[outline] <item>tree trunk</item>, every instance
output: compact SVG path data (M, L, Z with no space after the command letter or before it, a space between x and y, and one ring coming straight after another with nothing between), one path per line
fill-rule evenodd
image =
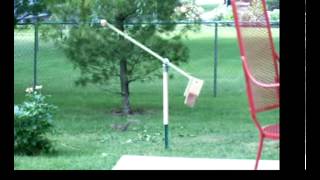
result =
M126 115L131 114L132 114L132 110L130 105L129 92L129 84L127 70L127 60L125 59L121 59L120 64L120 81L121 87L122 105L122 113ZM121 22L117 25L119 26L118 28L122 31L124 31L124 24L125 23ZM121 40L125 40L121 37L120 36Z
M122 113L127 115L132 113L131 106L130 107L129 92L129 83L127 73L127 61L125 60L121 60L120 63L120 75L121 87L122 105Z

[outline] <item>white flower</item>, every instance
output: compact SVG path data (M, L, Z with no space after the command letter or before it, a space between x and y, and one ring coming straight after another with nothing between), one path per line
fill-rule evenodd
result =
M39 85L34 88L37 90L43 89L41 88L44 86L41 85Z
M34 91L33 87L30 87L26 89L25 92L28 93L32 93ZM35 90L40 90L44 87L41 85L37 85L36 87L35 85Z
M34 92L33 91L33 89L34 88L30 87L26 89L25 92L30 93Z

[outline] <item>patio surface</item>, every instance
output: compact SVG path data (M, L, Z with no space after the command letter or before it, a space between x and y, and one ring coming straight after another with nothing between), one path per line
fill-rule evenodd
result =
M113 170L254 170L255 160L235 159L220 159L198 158L169 157L149 156L126 155L123 155L116 164L113 168ZM258 170L279 170L279 160L260 160Z

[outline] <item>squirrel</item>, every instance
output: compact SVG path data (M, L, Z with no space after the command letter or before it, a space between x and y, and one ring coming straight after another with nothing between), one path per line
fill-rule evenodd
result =
M122 132L127 131L130 124L137 124L140 122L136 120L128 120L126 123L122 124L111 124L111 128Z

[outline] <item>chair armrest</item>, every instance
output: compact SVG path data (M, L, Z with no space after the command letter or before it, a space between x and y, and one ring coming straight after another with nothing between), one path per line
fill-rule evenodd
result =
M271 88L280 87L280 83L272 83L266 84L268 83L263 83L255 79L253 75L251 73L245 60L245 58L246 57L242 56L241 57L243 64L245 72L253 83L261 87L267 88Z

